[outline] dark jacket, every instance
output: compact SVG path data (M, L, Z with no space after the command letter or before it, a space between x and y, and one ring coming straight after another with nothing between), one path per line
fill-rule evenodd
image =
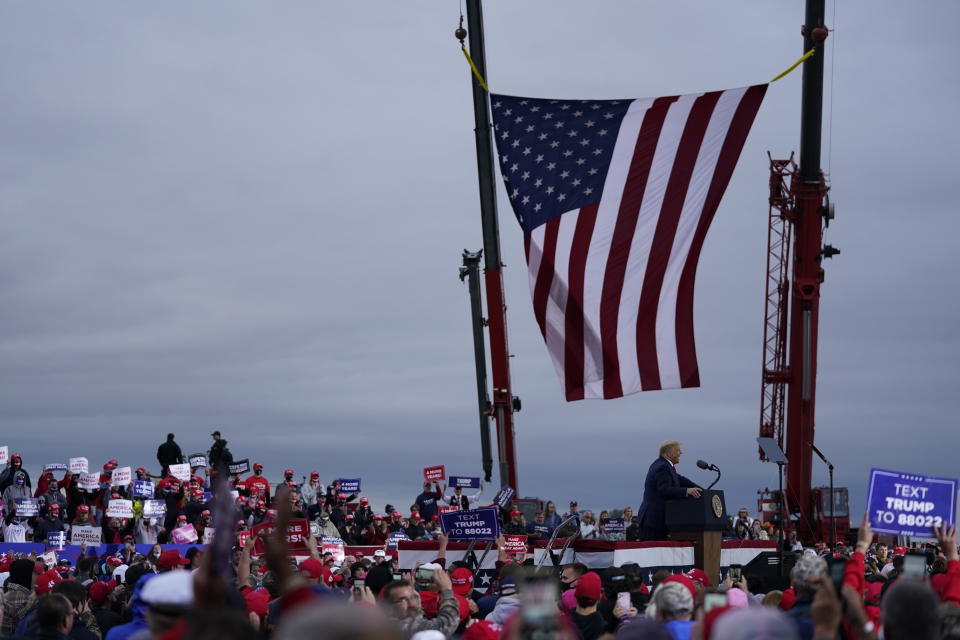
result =
M227 447L227 441L222 438L214 442L208 453L208 464L211 469L216 469L220 464L229 465L233 463L233 455Z
M661 540L666 537L667 531L665 520L665 505L668 500L685 498L686 494L686 489L697 486L694 482L677 473L672 464L668 460L661 456L650 465L645 481L643 501L638 511L638 520L641 531L640 540Z
M182 464L184 460L182 452L178 444L173 440L167 440L157 448L157 459L161 466L166 468L174 464Z

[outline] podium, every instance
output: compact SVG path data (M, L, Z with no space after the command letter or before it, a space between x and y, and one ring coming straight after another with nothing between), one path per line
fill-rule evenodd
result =
M720 573L720 553L722 532L726 526L726 510L723 490L705 490L699 499L688 498L666 501L666 525L672 540L694 542L694 565L705 571L716 586Z

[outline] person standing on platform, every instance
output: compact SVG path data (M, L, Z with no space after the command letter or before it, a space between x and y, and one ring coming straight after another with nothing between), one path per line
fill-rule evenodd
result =
M667 538L667 531L665 519L665 505L667 500L689 497L698 499L702 493L702 489L689 479L677 473L676 467L679 463L682 451L680 442L671 440L661 444L658 457L650 466L645 479L643 501L638 511L639 541L662 540Z

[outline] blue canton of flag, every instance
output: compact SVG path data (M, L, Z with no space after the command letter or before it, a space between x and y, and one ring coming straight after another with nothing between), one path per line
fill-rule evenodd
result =
M599 202L619 129L630 102L621 100L553 100L494 95L491 99L495 123L494 128L502 173L517 218L526 233L565 212Z

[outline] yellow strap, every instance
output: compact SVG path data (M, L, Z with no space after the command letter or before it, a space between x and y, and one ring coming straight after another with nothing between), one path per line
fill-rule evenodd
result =
M474 62L463 44L461 47L462 52L469 64L475 77L479 83L482 88L488 93L490 92L486 84L484 79L479 72Z
M776 81L782 78L787 75L813 55L815 55L816 49L817 48L813 48L807 52L799 59L792 65L787 69L778 75L770 81L771 83Z

